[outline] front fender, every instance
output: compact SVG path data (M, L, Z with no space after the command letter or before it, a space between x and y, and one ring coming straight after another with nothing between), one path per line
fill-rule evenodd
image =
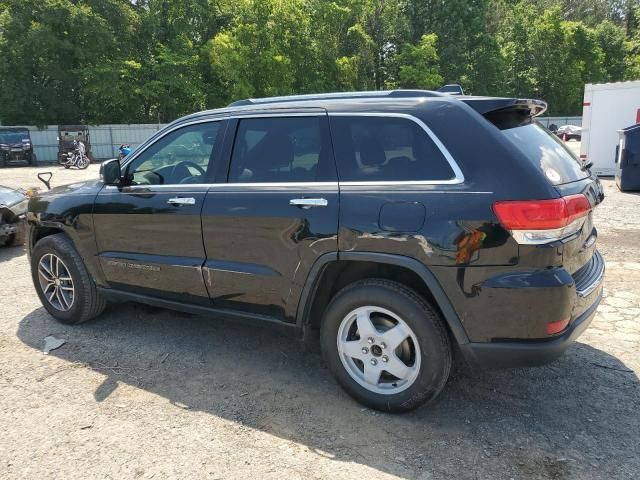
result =
M36 241L45 236L57 233L64 233L71 241L75 248L81 256L90 274L100 286L106 285L99 264L95 261L97 249L93 224L93 209L96 196L102 186L101 182L94 181L57 188L42 195L34 196L29 202L27 212L28 234L28 248L30 253Z

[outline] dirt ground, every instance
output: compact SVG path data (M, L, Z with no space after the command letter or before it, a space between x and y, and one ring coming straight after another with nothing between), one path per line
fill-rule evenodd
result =
M56 323L41 307L32 286L24 248L0 248L0 478L207 478L306 479L310 478L503 479L640 479L640 194L621 194L611 180L604 180L607 199L595 214L600 234L599 247L607 261L605 298L591 327L559 361L541 368L481 372L465 369L454 377L436 402L406 415L379 414L354 402L337 386L317 354L305 352L298 342L269 330L128 304L110 306L101 318L74 328ZM29 187L38 185L34 168L0 169L0 184ZM83 173L54 167L54 186L96 176L96 165ZM47 355L43 353L45 338L51 335L67 342Z

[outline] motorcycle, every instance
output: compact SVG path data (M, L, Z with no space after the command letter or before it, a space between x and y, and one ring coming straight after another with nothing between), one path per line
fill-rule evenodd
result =
M121 160L123 159L132 152L133 149L131 148L129 144L123 144L121 145L120 145L118 151L119 149L118 160L122 161Z
M66 154L66 157L63 153L63 160L61 163L64 167L66 169L73 167L80 169L85 169L89 166L90 160L85 152L84 144L82 142L74 141L74 151Z

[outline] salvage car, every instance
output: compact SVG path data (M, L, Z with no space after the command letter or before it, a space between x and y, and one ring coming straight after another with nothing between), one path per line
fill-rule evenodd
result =
M555 134L559 137L567 140L573 140L581 141L582 133L582 129L580 126L570 125L563 125L556 130Z
M18 161L25 162L29 165L33 165L37 161L36 157L31 139L29 129L21 127L0 127L0 167L6 167L12 162Z
M589 325L602 297L605 264L598 250L592 211L604 200L602 185L559 140L534 120L547 106L540 100L445 95L439 92L398 90L383 92L359 92L242 100L226 108L192 114L169 124L124 159L103 162L100 179L55 188L30 200L28 212L28 249L34 286L45 309L60 322L74 325L99 316L108 301L130 300L220 318L249 320L300 336L309 345L319 344L327 365L343 388L364 405L386 411L406 411L436 398L447 382L455 354L480 367L512 367L540 365L558 358Z
M0 185L0 246L9 245L23 245L25 238L26 214L29 196L25 192Z

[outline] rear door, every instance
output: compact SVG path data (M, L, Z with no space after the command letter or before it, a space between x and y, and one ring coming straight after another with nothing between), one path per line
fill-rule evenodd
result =
M227 184L213 184L205 199L202 220L206 259L204 270L206 285L215 306L239 310L281 320L294 321L299 297L312 265L323 254L337 251L338 207L338 186L326 112L317 108L304 112L250 115L231 121L228 148L229 167Z
M157 296L176 301L208 304L209 300L202 274L202 266L205 260L200 214L224 134L225 122L208 120L179 127L162 136L129 162L124 171L126 182L122 187L107 186L97 195L94 211L94 224L99 261L107 281L111 287L129 292Z

